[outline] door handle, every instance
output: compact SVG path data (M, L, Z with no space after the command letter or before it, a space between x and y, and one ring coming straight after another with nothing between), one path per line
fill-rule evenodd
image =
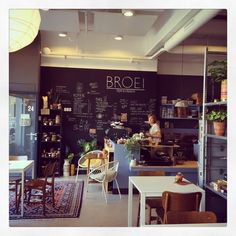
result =
M39 133L32 133L32 132L28 134L25 135L30 136L30 140L32 141L35 140L36 142L38 134Z

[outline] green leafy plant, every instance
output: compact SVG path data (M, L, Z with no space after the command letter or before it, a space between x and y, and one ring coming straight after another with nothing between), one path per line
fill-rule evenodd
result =
M124 145L127 151L128 151L128 155L126 157L130 159L134 159L133 158L134 153L138 151L140 147L140 137L136 135L137 136L133 135L131 138L127 139Z
M98 149L97 148L97 139L93 139L92 141L86 141L85 139L82 139L78 140L79 147L80 146L82 147L82 151L81 155L83 155L90 151Z
M212 110L211 112L207 114L207 119L211 121L224 122L222 121L226 120L227 116L227 112L223 110Z
M67 158L69 161L71 163L75 155L73 154L75 153L71 153L71 152L67 154Z
M214 83L215 82L221 82L223 80L227 79L227 61L221 60L223 61L214 60L216 61L214 61L208 65L208 73L210 74L212 82Z

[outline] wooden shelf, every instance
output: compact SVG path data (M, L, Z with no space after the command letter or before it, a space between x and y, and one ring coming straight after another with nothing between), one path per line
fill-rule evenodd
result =
M221 136L210 134L206 134L206 137L211 138L219 139L223 140L227 140L227 137L225 136Z
M198 120L198 118L191 118L185 117L187 118L173 117L161 117L161 119L168 119L172 120L170 119L175 120Z
M162 128L161 130L164 132L169 132L167 131L172 132L177 132L182 133L184 132L189 133L194 133L192 132L198 133L198 129L190 128Z
M220 102L215 102L205 103L205 106L214 106L223 105L227 105L227 101L224 101Z

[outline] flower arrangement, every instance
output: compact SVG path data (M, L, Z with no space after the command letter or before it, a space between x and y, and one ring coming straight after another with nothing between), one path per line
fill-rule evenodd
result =
M142 138L142 134L135 134L130 138L126 139L125 143L124 145L126 149L128 152L127 158L132 159L133 159L134 153L138 151L140 147L140 142Z

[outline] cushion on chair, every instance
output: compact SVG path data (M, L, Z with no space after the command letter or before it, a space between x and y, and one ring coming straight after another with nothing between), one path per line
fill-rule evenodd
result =
M99 181L104 181L104 177L106 178L106 182L107 180L108 182L113 180L116 177L117 171L113 170L108 170L105 172L98 173L92 174L90 174L90 178L95 179Z
M91 168L98 167L100 164L101 166L101 159L91 159L90 162L90 166ZM85 168L87 168L88 164L88 160L84 160L84 162L80 163L80 167Z

